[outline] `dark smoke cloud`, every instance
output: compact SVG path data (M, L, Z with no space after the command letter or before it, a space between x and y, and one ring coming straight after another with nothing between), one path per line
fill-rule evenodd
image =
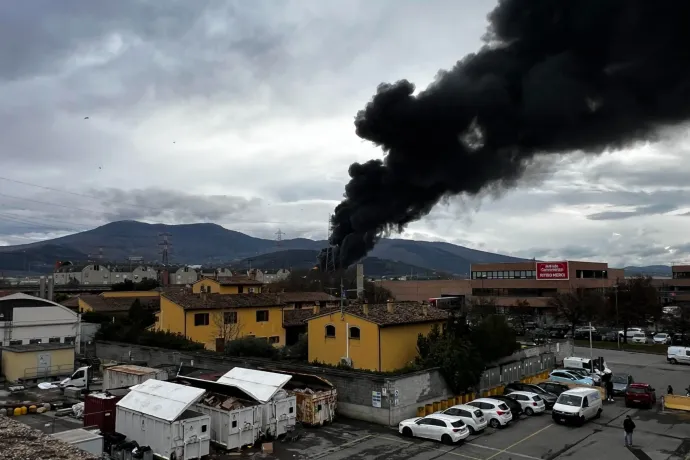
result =
M371 102L354 118L357 135L378 145L387 154L385 159L351 164L345 198L336 208L331 220L332 228L330 258L338 266L348 266L362 257L386 234L402 231L406 225L425 216L440 199L459 194L475 195L487 189L513 188L534 156L580 151L597 154L609 149L621 149L637 141L653 139L658 129L690 119L690 2L677 0L503 0L489 16L490 24L483 49L462 59L450 71L441 71L433 84L415 96L415 86L405 79L393 84L381 84Z

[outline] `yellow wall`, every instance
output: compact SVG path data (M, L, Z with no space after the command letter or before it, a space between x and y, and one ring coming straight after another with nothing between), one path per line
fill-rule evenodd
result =
M94 309L82 299L80 297L78 300L78 311L82 313L90 312Z
M353 367L358 369L379 370L379 346L378 325L346 313L342 319L339 311L331 314L315 318L308 321L308 358L310 362L315 361L333 365L337 365L342 357L347 357L347 325L360 327L360 340L349 339L349 356L353 363ZM325 326L330 324L336 327L336 338L326 338Z
M205 290L209 286L211 289L210 293L229 294L239 294L239 285L224 286L215 280L207 279L202 279L192 285L192 292L197 294L202 292L202 286ZM262 285L242 285L243 290L242 293L249 293L249 288L254 288L254 293L262 293Z
M419 323L417 324L408 324L381 328L381 371L391 371L403 368L418 356L417 345L417 340L420 333L426 336L431 330L434 323ZM443 324L439 321L439 327Z
M38 367L38 356L41 354L51 354L50 369L55 376L60 375L70 375L74 370L74 349L49 350L24 352L14 352L6 350L2 350L2 371L7 381L15 383L18 379L27 377L34 378Z
M106 291L101 294L104 298L119 298L142 297L160 297L160 291Z
M237 312L238 320L237 326L227 331L235 335L231 337L226 335L226 339L238 338L253 335L258 338L279 337L278 342L275 346L280 347L285 345L285 331L282 324L282 314L281 307L260 307L256 308L242 308L225 310ZM222 324L223 310L190 310L186 312L187 338L204 344L207 349L216 350L216 338L223 336ZM195 314L209 313L209 325L203 326L195 326ZM256 322L256 312L260 310L269 310L269 317L267 322Z
M160 309L156 325L158 330L184 334L184 311L182 307L162 296L160 303Z

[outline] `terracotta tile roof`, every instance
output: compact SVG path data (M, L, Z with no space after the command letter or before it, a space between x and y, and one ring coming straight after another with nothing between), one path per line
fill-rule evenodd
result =
M364 314L363 305L349 305L343 309L347 313L365 319L382 327L418 323L442 321L448 319L448 312L431 306L427 306L427 315L423 314L423 305L414 301L409 303L394 303L393 308L393 313L388 312L387 304L382 304L368 305L368 314ZM322 310L320 314L313 316L309 319L340 311L335 307L334 311L326 312Z
M104 312L124 312L128 311L135 300L138 299L144 308L153 309L159 309L160 301L158 297L134 297L108 298L97 295L82 295L78 297L91 307L94 311L99 313Z
M286 303L297 302L332 302L338 300L337 298L324 292L285 292L280 294Z
M332 313L339 310L339 307L331 307L327 308L321 308L319 313L314 313L313 308L306 308L291 310L284 310L283 321L283 327L289 327L302 326L306 324L309 319L313 317L320 316L327 313Z
M260 281L246 277L240 276L234 276L230 277L218 277L217 282L222 286L247 285L261 285L265 284Z
M74 308L79 306L79 295L76 296L72 297L71 297L62 302L60 302L61 305L70 308Z
M279 294L195 294L180 290L176 292L172 289L161 293L162 296L175 303L181 306L186 310L225 309L252 307L258 307L285 306Z

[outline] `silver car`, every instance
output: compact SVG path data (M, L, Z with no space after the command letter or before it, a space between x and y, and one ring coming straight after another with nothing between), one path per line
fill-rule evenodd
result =
M627 389L630 384L634 383L633 377L629 374L617 374L612 375L613 391L614 395L624 395Z

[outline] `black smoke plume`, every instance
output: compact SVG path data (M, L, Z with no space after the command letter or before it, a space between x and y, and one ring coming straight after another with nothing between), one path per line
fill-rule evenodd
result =
M503 0L488 16L490 24L483 49L460 60L451 70L440 72L432 85L415 95L415 86L407 80L381 84L371 102L355 118L356 135L377 144L386 154L385 159L351 164L345 197L332 215L331 253L337 267L346 267L364 256L383 235L402 231L406 225L426 215L441 198L460 194L475 195L490 187L509 188L516 185L533 156L581 151L592 153L624 148L637 141L653 139L659 128L688 120L690 111L690 0Z

